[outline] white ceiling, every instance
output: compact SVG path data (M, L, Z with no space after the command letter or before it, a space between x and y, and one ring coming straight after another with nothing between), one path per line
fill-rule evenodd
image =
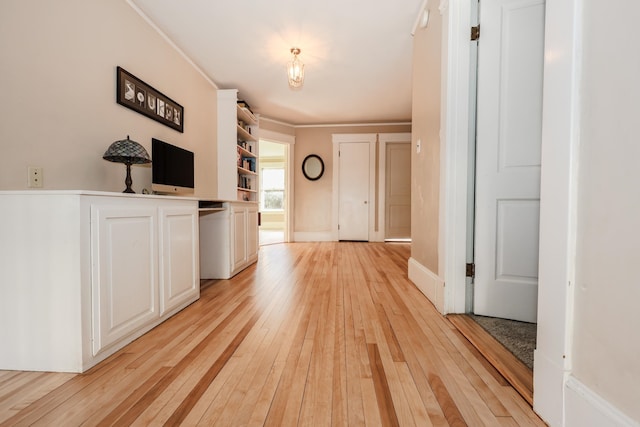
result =
M245 99L255 113L291 124L313 124L411 121L411 75L412 27L424 0L323 0L319 1L289 0L130 0L221 88L238 88L240 99ZM288 88L285 65L291 58L290 49L295 46L301 49L300 59L305 63L305 83L300 90Z

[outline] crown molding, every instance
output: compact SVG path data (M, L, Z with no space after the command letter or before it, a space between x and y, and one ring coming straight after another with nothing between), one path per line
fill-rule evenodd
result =
M175 50L215 89L220 89L215 83L190 57L167 36L143 11L131 0L126 0L130 7L152 28Z

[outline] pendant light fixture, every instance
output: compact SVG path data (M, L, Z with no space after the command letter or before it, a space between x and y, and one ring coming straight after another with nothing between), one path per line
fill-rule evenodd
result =
M304 78L304 64L299 60L298 56L301 52L300 48L294 47L290 50L293 56L292 61L287 64L288 83L291 88L296 89L300 88L303 84Z

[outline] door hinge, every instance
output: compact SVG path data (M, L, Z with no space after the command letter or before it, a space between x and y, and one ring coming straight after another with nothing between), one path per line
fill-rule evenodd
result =
M340 230L340 225L338 223L338 230Z
M479 39L480 33L480 25L471 27L471 41L475 41Z
M467 263L466 266L466 277L475 278L475 264L473 263Z

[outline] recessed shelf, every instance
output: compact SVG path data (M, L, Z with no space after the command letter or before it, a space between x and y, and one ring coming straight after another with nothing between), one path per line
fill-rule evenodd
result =
M257 157L253 152L249 151L242 147L243 146L238 145L238 147L242 155L246 157L250 157L255 158Z
M238 104L237 89L219 89L217 95L218 105L218 191L217 196L222 200L258 203L259 173L258 165L259 157L259 116L253 114L245 103ZM233 174L233 165L237 166Z
M257 124L257 120L255 116L248 110L239 106L237 106L237 115L239 120L241 120L250 125L255 125Z
M243 167L238 166L237 169L239 174L243 175L247 175L256 176L257 174L257 173L247 169L241 168Z
M238 125L237 126L237 130L238 138L247 141L257 141L257 139L243 128Z

